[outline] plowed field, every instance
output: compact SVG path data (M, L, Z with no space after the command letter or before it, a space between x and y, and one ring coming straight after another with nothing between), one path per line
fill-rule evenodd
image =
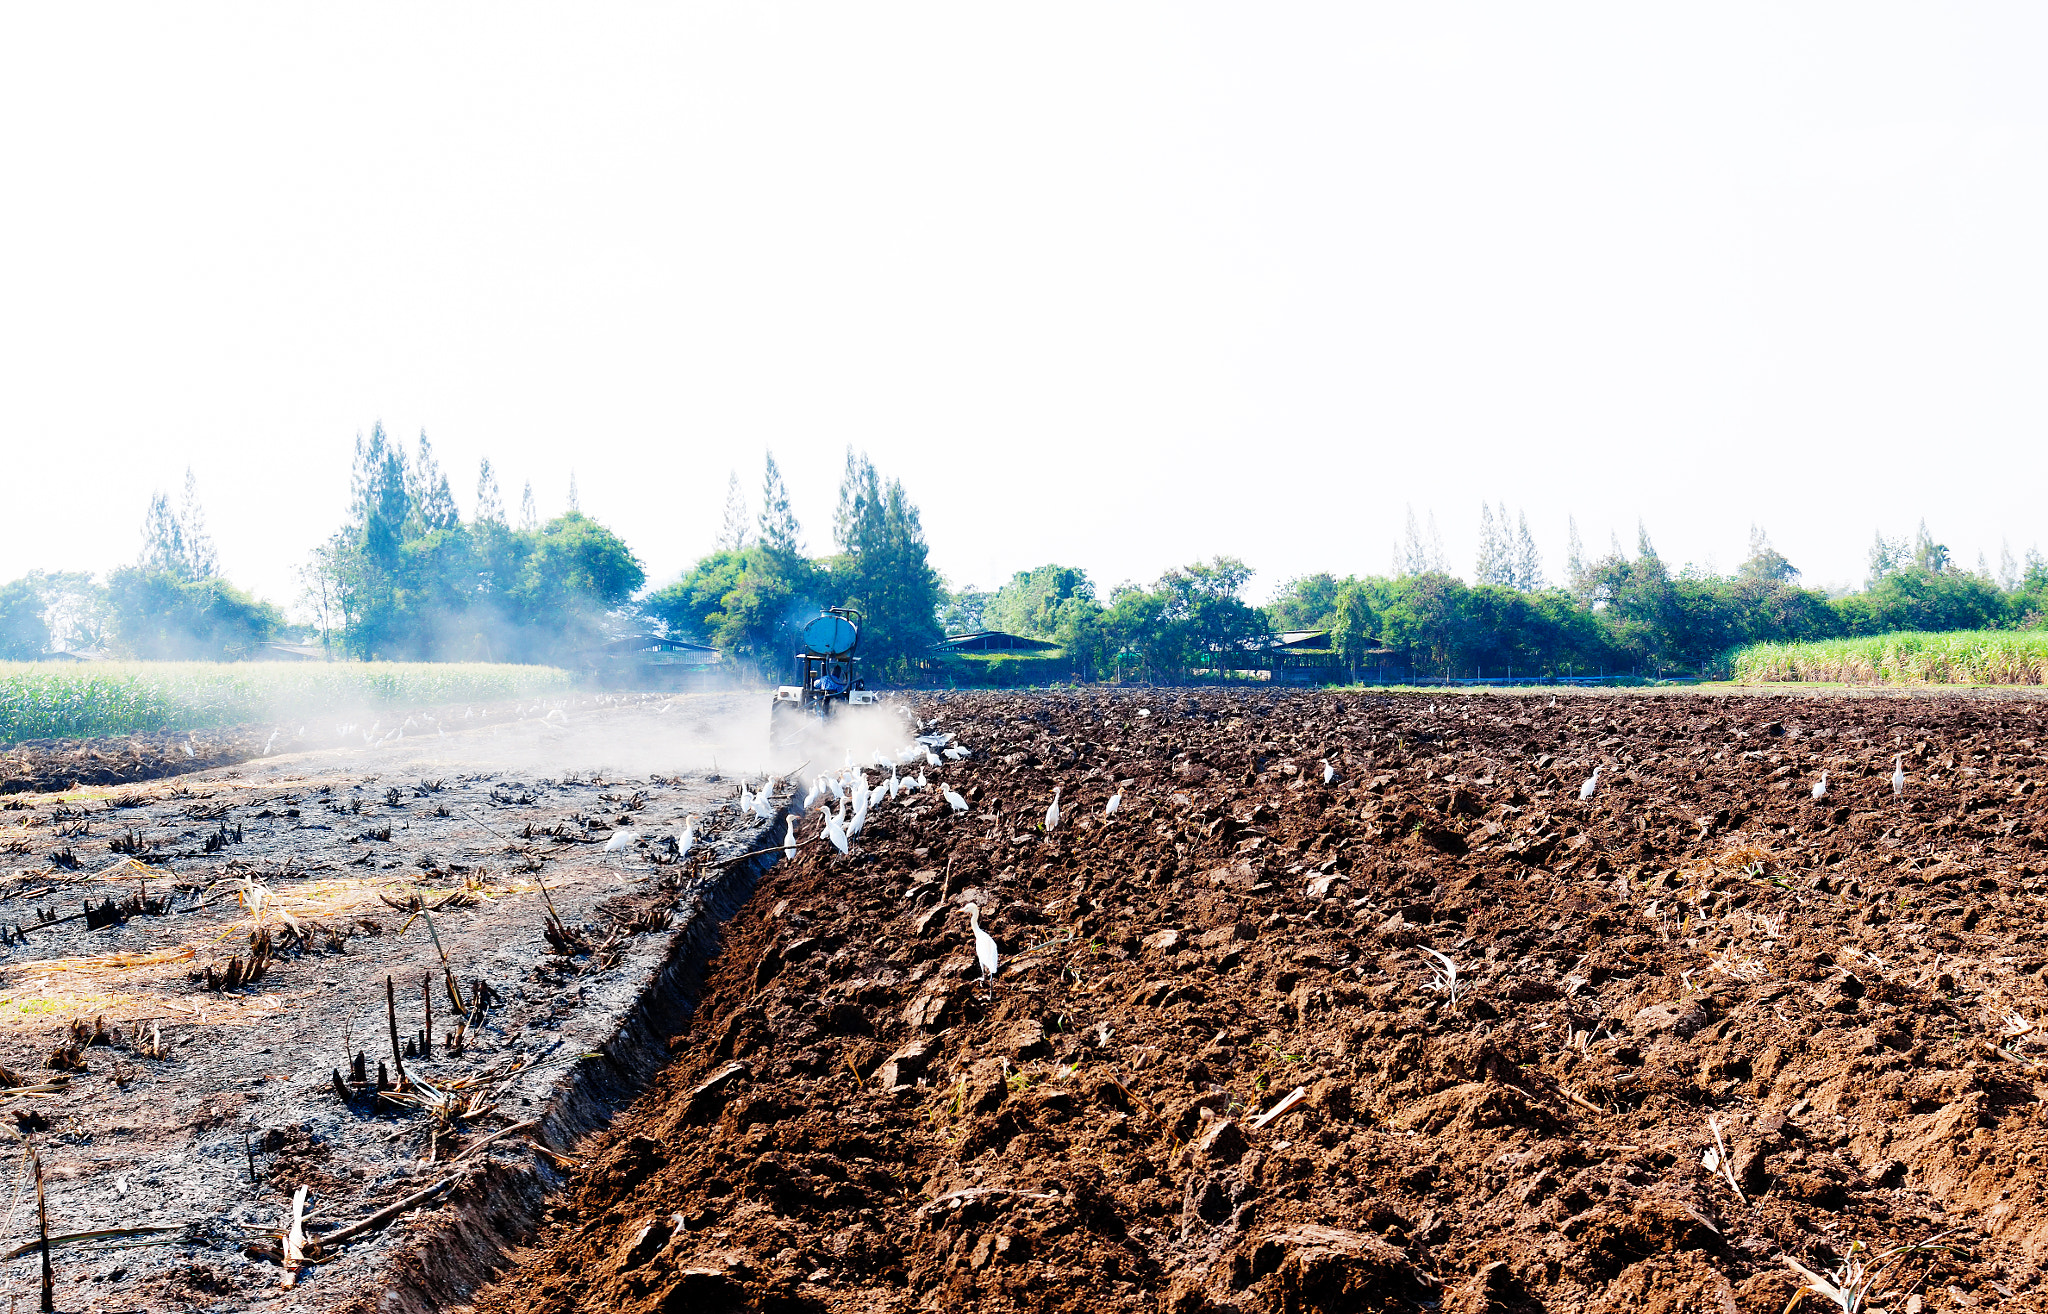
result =
M880 804L847 857L816 843L770 873L726 936L669 1072L595 1147L548 1230L478 1308L526 1314L575 1310L1783 1310L1799 1286L1786 1257L1823 1273L1868 1265L1867 1307L1903 1311L2042 1301L2039 1262L2048 1242L2048 1048L2042 894L2048 703L2014 699L1364 696L1158 693L928 697L918 713L974 755L927 771L934 788ZM971 902L1002 950L1000 975L983 983L964 910Z

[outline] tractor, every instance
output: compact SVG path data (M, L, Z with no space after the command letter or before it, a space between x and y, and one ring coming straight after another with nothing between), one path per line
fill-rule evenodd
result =
M859 624L865 617L849 608L829 608L802 628L795 656L801 683L777 687L771 704L770 737L774 747L793 747L847 708L880 703L880 695L866 688L853 655L859 641Z

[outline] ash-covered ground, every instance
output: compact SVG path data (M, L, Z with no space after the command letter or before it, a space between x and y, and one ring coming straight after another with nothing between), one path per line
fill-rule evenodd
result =
M59 1309L225 1309L365 1300L411 1285L396 1308L429 1306L449 1216L516 1232L519 1213L556 1181L575 1144L659 1063L665 1038L631 1034L684 1002L662 997L676 946L751 874L728 861L779 839L784 788L744 815L734 805L743 780L758 792L768 766L760 696L561 699L371 747L349 726L350 748L287 753L167 780L8 797L1 814L0 1082L1 1115L36 1147L44 1167L51 1235L153 1228L59 1247L54 1254ZM321 1238L437 1184L420 1213L323 1247ZM307 1189L307 1259L288 1292L283 1238L298 1189ZM0 1221L0 1246L11 1250L38 1236L32 1190ZM38 1255L5 1265L6 1294L28 1308L40 1278ZM457 1263L442 1284L459 1291L468 1273Z

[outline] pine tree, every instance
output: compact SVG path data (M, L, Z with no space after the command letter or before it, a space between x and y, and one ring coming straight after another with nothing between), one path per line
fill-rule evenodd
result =
M488 457L483 457L480 461L477 489L476 509L474 519L478 524L505 525L505 510L499 483Z
M1497 528L1493 508L1482 500L1478 552L1475 566L1474 581L1476 585L1490 585L1513 586L1511 564L1502 535ZM1505 506L1502 507L1501 528L1505 528Z
M407 476L407 490L416 524L410 537L456 527L460 522L459 511L454 500L448 479L435 458L427 435L423 430L419 435L416 455Z
M1567 565L1568 587L1575 597L1584 602L1591 594L1593 586L1589 567L1575 517L1568 515Z
M834 531L843 555L833 572L843 601L859 607L866 617L861 650L872 659L900 670L944 636L936 615L945 595L939 575L931 569L918 511L909 501L899 480L881 481L869 459L849 453Z
M148 505L142 530L143 545L138 564L146 570L165 571L183 577L187 557L182 527L167 495L160 491L153 494Z
M203 510L198 499L196 476L188 466L179 518L184 547L184 577L193 580L211 578L218 572L217 552L206 530Z
M387 571L395 567L400 547L404 543L411 510L406 459L401 448L390 442L380 423L375 423L367 440L358 435L352 485L355 504L355 525L360 548L373 566Z
M802 553L799 526L791 510L788 492L773 455L766 453L759 530L759 542L771 551L794 556Z
M1518 513L1519 523L1514 552L1514 587L1523 592L1536 592L1543 589L1545 583L1542 571L1541 556L1529 527L1525 512Z
M747 514L737 474L734 470L729 476L723 523L716 545L718 551L739 552L746 547L749 535Z
M1947 546L1934 541L1923 518L1919 524L1914 547L1913 561L1916 566L1932 574L1946 573L1950 565L1950 553Z
M1999 587L2004 591L2009 592L2017 590L2021 583L2020 570L2011 550L2009 539L2002 539L1997 581Z
M1643 521L1639 517L1638 534L1638 558L1645 560L1658 560L1658 554L1649 537Z
M834 515L833 530L835 544L844 552L853 550L849 547L858 519L869 504L879 505L880 493L877 474L871 462L864 453L858 454L849 446L846 453L846 461Z
M539 529L540 525L536 502L530 480L524 484L519 529L523 532L531 533Z
M571 513L580 514L580 502L576 477L572 469L569 482L567 511Z

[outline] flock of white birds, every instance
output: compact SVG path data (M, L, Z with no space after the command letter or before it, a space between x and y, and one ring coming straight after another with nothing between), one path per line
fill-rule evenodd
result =
M848 854L875 807L931 787L924 770L969 757L972 751L955 743L950 732L919 733L908 745L894 752L875 750L858 763L849 749L840 772L815 777L799 808L787 816L782 846L785 858L794 858L799 848L796 813L822 809L822 834L840 854ZM993 937L979 925L977 904L964 905L984 981L993 980L1000 966L1000 951ZM769 776L755 791L742 779L735 806L741 814L771 821L777 777ZM1060 786L1056 786L1043 820L1046 833L1056 830L1061 822ZM634 830L620 829L605 846L605 853L622 852L638 839ZM970 812L969 802L951 787L941 784L940 793L954 814ZM695 844L697 815L687 817L677 856L686 856ZM1591 801L1599 788L1601 768L1597 765L1579 789L1580 800ZM1899 753L1890 780L1894 798L1902 797L1906 778ZM1824 770L1811 789L1812 800L1822 800L1828 793L1828 773ZM1105 801L1104 819L1118 815L1122 792L1115 791ZM1327 758L1321 762L1323 784L1331 784L1338 774ZM870 784L869 767L888 771L886 776ZM900 769L914 763L920 768L915 776L904 776Z

